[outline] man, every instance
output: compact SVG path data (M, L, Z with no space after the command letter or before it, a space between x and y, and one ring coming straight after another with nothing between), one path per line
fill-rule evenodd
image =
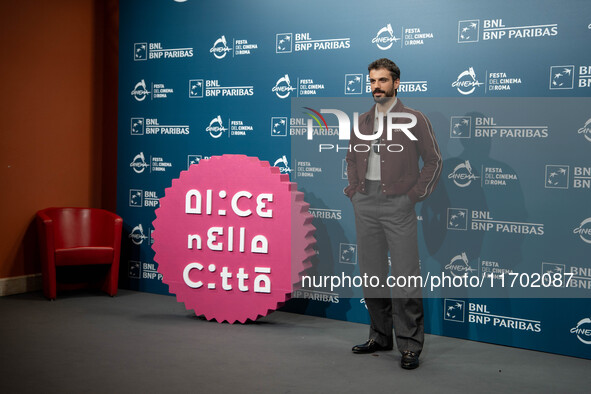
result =
M424 199L434 190L442 169L441 155L430 122L421 112L405 107L397 97L397 90L400 84L400 70L392 60L383 58L375 61L368 66L372 93L376 105L359 117L358 127L359 133L368 137L361 138L352 132L347 156L349 184L344 191L354 204L360 271L362 275L380 277L380 286L364 288L364 295L371 322L368 341L351 349L355 353L368 353L393 349L392 327L394 328L398 350L402 353L401 368L413 369L419 366L419 356L423 346L424 334L422 294L420 287L411 285L405 288L389 287L386 280L390 270L393 277L403 276L407 278L420 275L417 236L417 220L414 208L415 203ZM393 124L391 138L388 139L388 113ZM423 167L419 170L419 158L423 159ZM391 258L391 268L388 263L388 250Z

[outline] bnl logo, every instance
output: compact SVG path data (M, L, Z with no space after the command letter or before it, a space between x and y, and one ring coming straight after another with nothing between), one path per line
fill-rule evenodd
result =
M458 43L471 43L479 41L479 32L480 20L465 20L458 22Z
M575 65L568 65L566 66L551 66L550 71L550 83L549 90L574 89L574 83Z
M452 116L450 124L450 138L471 138L471 116Z
M363 90L363 86L362 82L363 78L363 74L345 74L345 89L344 93L347 95L353 95L362 94Z
M143 190L139 189L130 189L129 196L129 206L132 207L142 207L143 205Z
M467 231L468 215L468 210L460 208L447 208L447 230L456 230Z
M290 53L292 52L293 44L293 37L292 33L279 33L281 34L276 34L276 53Z
M341 243L339 249L339 262L343 264L357 264L357 244L347 244Z
M545 188L568 189L569 183L569 177L570 167L567 165L546 165L545 174Z
M134 61L142 61L147 60L147 43L135 43L134 46Z
M131 260L129 261L128 272L128 277L134 279L140 279L141 273L141 262L139 261L135 261Z
M131 118L131 135L144 135L144 118Z
M444 299L444 320L465 323L465 301L452 299Z
M271 136L286 136L289 134L287 133L288 127L288 118L286 117L272 117L271 120Z

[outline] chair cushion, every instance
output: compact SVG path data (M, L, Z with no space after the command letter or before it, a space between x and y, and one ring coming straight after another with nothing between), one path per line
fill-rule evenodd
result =
M56 266L76 265L95 264L111 264L113 261L114 251L112 247L74 247L76 248L56 249L55 254L55 262Z

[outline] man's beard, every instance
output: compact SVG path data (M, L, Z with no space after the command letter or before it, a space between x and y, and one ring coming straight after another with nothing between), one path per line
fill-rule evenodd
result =
M379 104L384 103L395 97L395 91L393 87L392 90L388 92L382 91L384 90L377 89L372 92L372 96L373 96L375 102ZM378 97L375 96L376 93L384 93L384 96Z

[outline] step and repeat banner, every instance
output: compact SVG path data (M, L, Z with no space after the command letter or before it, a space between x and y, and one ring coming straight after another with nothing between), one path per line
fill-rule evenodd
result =
M121 278L127 288L168 295L152 251L152 223L164 191L180 173L201 160L225 154L241 154L267 161L289 175L310 205L317 242L311 277L286 305L286 310L357 322L368 322L359 276L353 209L342 191L347 184L345 155L348 141L339 138L337 117L324 111L325 124L310 110L339 109L352 121L372 106L367 64L383 56L394 60L401 69L400 101L424 113L432 123L443 157L443 171L437 188L430 198L416 205L427 333L591 358L591 60L591 4L585 1L450 2L329 2L125 0L120 2L118 185L117 210L124 220L125 236Z

